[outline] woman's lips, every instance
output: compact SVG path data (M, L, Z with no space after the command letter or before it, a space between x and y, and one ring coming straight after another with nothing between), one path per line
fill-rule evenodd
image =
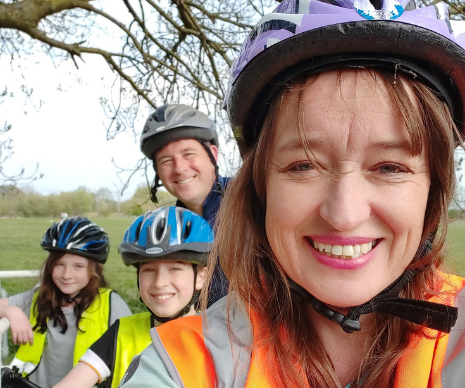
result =
M365 243L359 244L344 244L346 245L338 244L332 244L319 242L309 238L313 247L317 250L323 254L330 257L344 259L354 259L359 257L371 251L376 244L376 239Z
M333 244L325 243L314 240L307 236L305 239L311 248L313 255L320 263L335 269L357 269L367 264L375 256L375 248L381 243L382 239L372 239L374 240L361 239L355 240L353 239L347 240L351 242L363 242L360 244Z

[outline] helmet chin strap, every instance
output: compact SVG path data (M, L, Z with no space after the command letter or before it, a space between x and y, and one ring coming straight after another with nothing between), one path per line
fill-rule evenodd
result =
M400 292L413 278L418 270L407 270L390 285L373 298L362 305L351 307L347 315L345 315L333 309L315 297L302 287L290 279L289 280L291 290L298 296L298 301L303 305L310 304L316 312L328 319L339 324L346 333L350 333L361 330L361 325L359 320L361 315L374 312L384 314L393 315L411 322L425 326L429 328L443 332L448 333L454 325L457 319L458 311L457 307L449 306L437 303L403 298L399 298ZM432 246L431 242L428 238L416 254L416 260L420 259L432 250Z
M153 166L155 173L154 181L150 189L151 201L154 203L158 204L158 200L156 195L157 191L158 188L162 186L162 185L160 182L159 176L158 176L156 168L156 162L154 159L153 164Z
M214 192L219 194L223 197L224 193L223 188L220 182L219 177L219 168L217 163L213 155L209 146L203 142L199 141L202 145L207 153L215 169L215 187L213 190Z
M350 333L361 330L361 325L359 320L361 315L374 312L396 316L417 324L424 325L429 328L444 332L449 333L457 318L458 310L456 307L444 305L436 303L411 299L399 298L398 296L400 292L410 281L415 275L416 271L412 270L407 270L389 286L369 301L359 306L351 307L347 315L341 314L319 300L297 284L290 280L291 289L300 296L303 304L311 304L315 311L326 318L339 324L346 333Z

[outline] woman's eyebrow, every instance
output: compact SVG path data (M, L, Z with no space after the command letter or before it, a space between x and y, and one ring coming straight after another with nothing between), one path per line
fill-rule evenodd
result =
M291 152L300 151L304 149L303 143L301 139L295 138L279 147L276 152ZM323 144L323 141L319 139L307 139L306 141L306 145L310 148L314 148L319 146L319 145Z
M402 140L400 141L385 141L377 142L373 144L373 147L382 150L399 150L405 152L409 154L413 154L413 148L411 142L407 140Z
M411 154L413 153L413 148L411 142L407 140L403 140L399 141L382 141L376 142L368 146L370 147L382 150L399 150ZM301 140L296 138L280 146L277 150L278 153L285 152L293 152L300 151L304 148L303 144ZM316 148L324 142L318 139L307 139L306 143L309 148Z

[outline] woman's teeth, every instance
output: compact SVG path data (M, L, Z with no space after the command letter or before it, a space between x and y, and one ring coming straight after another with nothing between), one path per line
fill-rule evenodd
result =
M323 244L313 240L313 245L315 249L326 255L330 257L342 259L354 259L359 257L364 254L369 253L376 244L376 240L368 243L357 245L339 245Z

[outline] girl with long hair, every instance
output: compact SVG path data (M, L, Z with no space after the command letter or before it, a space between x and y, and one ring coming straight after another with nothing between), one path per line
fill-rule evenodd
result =
M455 179L454 148L463 143L465 114L465 23L449 20L444 3L418 9L416 1L378 0L284 0L249 33L232 68L226 107L244 162L222 202L212 258L218 255L230 285L229 295L199 317L173 322L152 331L152 343L130 367L123 388L143 388L151 386L217 387L406 388L450 388L464 385L465 317L460 309L464 299L465 279L443 272L449 204L453 196Z
M10 367L17 367L24 377L43 388L51 387L57 383L71 370L90 345L103 334L114 321L131 313L125 302L114 292L109 289L103 274L103 266L109 254L109 239L107 233L100 227L85 217L73 217L53 224L45 233L41 241L41 247L50 253L42 266L40 284L38 288L4 299L0 299L0 317L6 317L10 321L13 343L21 345Z

